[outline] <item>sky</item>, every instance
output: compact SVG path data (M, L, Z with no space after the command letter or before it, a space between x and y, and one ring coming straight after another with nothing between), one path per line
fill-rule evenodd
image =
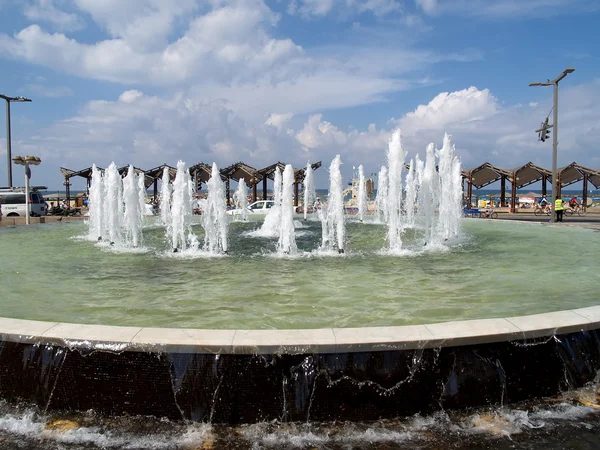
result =
M175 166L177 161L215 163L221 168L242 160L257 169L279 161L299 167L321 160L324 167L316 172L317 187L327 187L327 168L336 154L341 154L343 179L351 179L353 168L363 163L367 175L378 171L384 162L390 135L400 127L409 159L419 152L421 157L430 141L441 147L444 133L450 134L464 167L471 168L486 162L509 169L530 162L550 168L552 141L538 142L535 131L552 109L553 87L529 87L530 82L554 79L569 66L577 70L559 83L559 166L574 162L600 170L600 32L600 3L596 0L51 0L0 0L0 94L29 97L32 103L11 103L12 155L39 155L43 164L32 169L32 184L62 189L60 166L79 171L94 164L105 168L110 162L150 169L165 163ZM6 129L0 125L0 185L7 185ZM13 185L23 185L23 168L13 165ZM74 189L85 184L74 180Z

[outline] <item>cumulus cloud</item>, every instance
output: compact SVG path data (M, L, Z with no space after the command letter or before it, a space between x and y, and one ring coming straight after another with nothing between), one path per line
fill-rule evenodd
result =
M26 4L23 11L26 18L33 22L39 21L49 23L58 30L69 31L74 31L83 28L83 22L79 16L73 13L68 13L57 8L55 5L53 0L34 0L33 2Z
M123 23L114 17L118 8L113 13L109 7L113 2L99 2L88 0L78 0L79 6L87 8L92 17L105 27L111 38L93 44L83 43L68 37L62 33L48 33L36 24L27 27L12 36L0 33L0 54L52 68L56 70L83 77L126 83L135 82L158 84L174 84L196 78L201 74L203 79L225 81L251 79L301 55L303 50L289 39L274 39L267 30L277 22L277 15L262 3L218 6L191 19L184 34L173 42L166 41L172 30L174 20L192 8L192 2L176 2L177 6L166 7L167 2L147 0L150 12L143 15L129 14L126 6L130 6L132 11L146 11L133 1L124 2Z
M384 129L371 124L365 129L344 128L327 119L323 113L294 117L295 127L290 113L272 113L260 123L245 121L227 102L219 100L207 102L183 92L165 97L147 95L137 90L127 90L112 101L91 101L75 116L57 123L27 139L12 141L21 152L39 155L44 161L45 172L50 179L37 181L54 185L60 184L59 166L80 169L95 163L103 167L114 160L118 165L130 163L149 169L165 162L173 164L180 158L191 164L199 161L216 162L221 166L240 160L259 167L279 160L300 167L311 161L322 160L326 165L337 153L342 155L344 176L350 176L351 165L364 164L367 173L377 171L380 165L385 163L385 153L391 132L399 125L405 137L404 142L410 157L423 152L429 142L441 144L445 132L451 133L464 167L473 167L487 161L502 167L516 167L530 161L543 166L551 165L551 144L538 142L534 131L551 106L551 93L536 106L520 105L501 107L499 101L487 90L472 87L454 92L442 93L398 119L393 119ZM575 161L584 165L600 168L600 155L593 151L600 136L600 80L582 85L565 87L561 93L561 121L559 151L559 166ZM326 172L318 177L321 186L326 185ZM0 164L0 178L4 168Z
M474 121L479 121L488 118L495 113L498 107L496 98L490 94L488 89L480 90L475 87L470 88L450 93L446 92L440 93L426 105L420 105L412 112L407 113L402 119L398 121L398 125L408 134L414 134L422 130L441 129L457 123L462 124Z
M281 114L271 113L265 122L265 124L275 127L279 132L286 126L293 116L293 113L289 113Z

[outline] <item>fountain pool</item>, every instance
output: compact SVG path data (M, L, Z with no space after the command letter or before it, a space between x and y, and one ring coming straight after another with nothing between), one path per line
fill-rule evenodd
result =
M293 256L276 254L277 238L253 237L252 233L262 222L230 222L228 255L208 257L201 251L170 252L159 217L145 219L143 248L127 249L89 241L85 224L56 224L4 229L0 249L3 259L11 262L0 266L3 294L2 316L21 319L127 326L220 329L293 329L409 325L470 319L514 316L585 307L597 304L598 283L595 273L595 256L600 245L593 231L534 224L464 219L462 238L446 246L422 246L422 236L409 229L403 233L403 254L389 254L384 248L387 229L384 225L348 220L346 226L346 254L320 252L321 223L298 215L296 233L297 254ZM197 216L192 231L202 241L204 232Z

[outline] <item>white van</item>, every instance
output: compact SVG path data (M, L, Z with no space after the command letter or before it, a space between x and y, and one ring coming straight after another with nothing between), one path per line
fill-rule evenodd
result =
M0 188L0 203L2 210L3 217L19 216L26 217L25 188ZM37 216L43 216L47 214L47 209L46 202L42 194L36 190L30 190L29 197L30 215L34 217Z

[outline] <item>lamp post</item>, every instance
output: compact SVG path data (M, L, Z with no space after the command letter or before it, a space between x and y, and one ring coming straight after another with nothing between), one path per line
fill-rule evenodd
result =
M544 82L534 82L529 84L529 86L554 86L553 103L553 143L552 166L552 195L555 200L558 195L559 189L557 175L557 156L558 134L558 83L570 73L574 72L575 68L566 68L555 80ZM554 207L552 210L552 222L556 222L556 211Z
M6 130L7 150L7 165L8 187L12 187L12 177L11 154L11 138L10 115L10 102L30 102L33 100L23 97L10 97L0 94L0 98L4 99L6 102L6 124L7 132Z
M26 224L29 225L30 223L30 201L29 186L30 170L29 165L38 165L41 163L41 159L36 156L16 156L11 159L16 164L25 166L25 192L26 214Z

